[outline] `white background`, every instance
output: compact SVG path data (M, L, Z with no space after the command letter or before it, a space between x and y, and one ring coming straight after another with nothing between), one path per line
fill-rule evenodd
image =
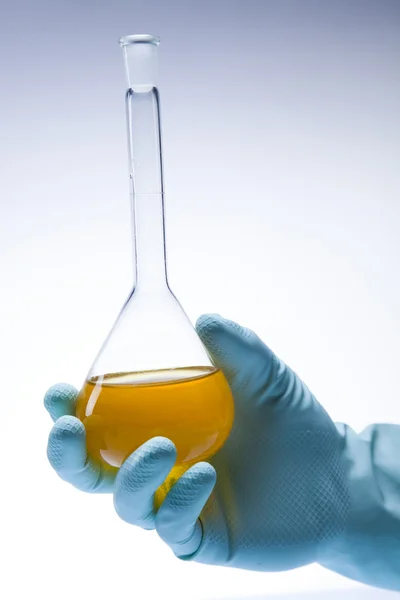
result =
M111 497L85 496L57 479L46 460L47 437L51 424L41 402L46 389L57 381L80 383L131 287L131 249L125 137L123 67L117 40L121 34L147 32L162 36L161 91L166 176L168 256L171 286L193 321L201 312L218 312L253 329L304 379L335 420L346 421L358 430L373 422L400 422L398 379L400 278L398 270L400 251L399 160L400 144L399 13L394 2L303 2L127 2L103 3L17 2L1 10L2 77L0 158L1 330L1 442L2 459L0 544L3 552L0 596L11 600L23 598L151 598L201 600L228 598L274 598L274 594L357 588L355 584L314 566L283 574L258 574L179 563L154 535L123 524L113 511ZM386 594L365 589L349 593L349 599L385 598ZM317 598L337 598L329 593Z

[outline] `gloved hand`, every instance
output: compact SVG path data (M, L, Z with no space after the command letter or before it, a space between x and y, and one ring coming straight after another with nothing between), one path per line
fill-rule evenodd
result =
M76 391L69 386L55 386L46 394L45 405L56 422L49 437L48 456L51 464L62 478L84 491L113 492L115 509L120 517L129 523L148 529L156 528L160 536L179 558L203 563L266 571L285 570L316 562L356 579L368 581L369 573L364 577L362 570L368 562L347 567L339 561L342 554L351 566L354 541L358 534L350 529L357 511L358 489L351 480L351 472L359 447L355 434L345 426L336 426L305 385L254 333L218 316L207 315L198 319L197 330L215 363L226 375L235 399L235 423L228 441L210 463L198 463L187 471L171 489L158 511L154 509L153 494L165 479L174 464L176 453L173 443L165 438L152 438L126 459L114 480L86 459L84 426L73 416ZM373 469L367 466L364 450L364 472L373 482ZM385 576L376 575L377 585L385 586ZM387 587L396 588L400 583L396 575ZM367 494L368 485L362 491Z

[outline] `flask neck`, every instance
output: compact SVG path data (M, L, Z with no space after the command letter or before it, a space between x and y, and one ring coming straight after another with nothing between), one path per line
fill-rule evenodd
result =
M163 195L164 194L131 194L132 208L133 250L134 260L134 286L136 291L146 289L153 291L168 287L167 276Z
M130 180L133 224L135 289L152 288L167 287L164 203L164 194L159 95L157 89L153 88L138 92L128 89L126 96L128 146L129 152L129 174Z

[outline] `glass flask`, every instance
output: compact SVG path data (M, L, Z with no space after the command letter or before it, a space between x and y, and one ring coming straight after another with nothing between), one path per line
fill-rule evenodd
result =
M177 478L195 462L208 459L220 449L230 433L234 416L233 397L222 371L216 368L182 307L170 289L167 278L164 215L164 194L159 93L157 87L157 66L159 39L149 35L133 35L122 38L119 42L123 52L127 80L126 103L130 189L133 221L134 275L133 289L91 367L77 400L76 416L85 424L88 455L107 469L117 469L132 452L152 437L164 436L176 443L177 461L167 480L156 496L159 502Z

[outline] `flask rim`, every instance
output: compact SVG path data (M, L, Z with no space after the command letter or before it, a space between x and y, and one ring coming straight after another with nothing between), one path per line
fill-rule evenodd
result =
M124 36L119 39L119 43L121 47L125 47L137 43L152 44L158 46L160 42L160 38L149 34L135 34L131 35Z

